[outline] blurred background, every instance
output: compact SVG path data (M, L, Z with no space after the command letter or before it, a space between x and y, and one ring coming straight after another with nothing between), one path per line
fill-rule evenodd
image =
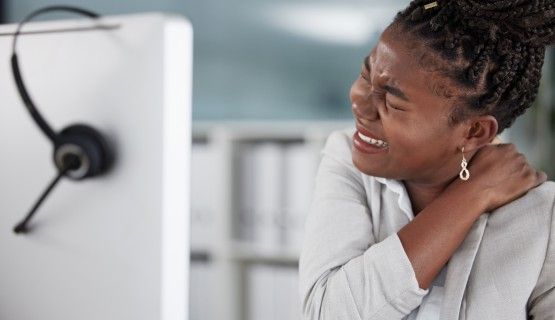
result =
M106 15L159 11L184 15L192 21L194 36L192 194L192 209L190 314L192 320L229 319L300 319L300 299L297 288L297 269L304 220L310 201L313 180L322 146L331 130L352 126L348 93L351 82L357 77L362 60L375 43L381 31L409 1L375 0L371 1L341 0L314 1L270 0L160 0L156 1L66 0L64 4L81 6ZM551 181L555 179L555 74L554 50L550 49L547 56L539 95L534 106L501 137L505 141L514 142L535 166L548 172ZM0 19L4 22L17 22L30 12L42 6L61 3L49 0L0 0Z

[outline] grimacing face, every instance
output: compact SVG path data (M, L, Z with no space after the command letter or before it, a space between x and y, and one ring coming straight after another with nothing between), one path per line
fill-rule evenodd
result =
M353 137L352 159L355 166L364 173L373 176L426 183L433 183L457 176L460 169L461 153L459 148L464 135L462 125L450 126L448 121L453 101L444 95L434 93L434 86L452 87L456 91L456 87L448 83L447 79L422 68L414 52L422 49L415 49L415 44L404 40L393 30L387 29L382 34L377 44L361 65L361 73L351 86L350 95L357 131ZM382 140L386 145L378 141L375 147L367 137Z

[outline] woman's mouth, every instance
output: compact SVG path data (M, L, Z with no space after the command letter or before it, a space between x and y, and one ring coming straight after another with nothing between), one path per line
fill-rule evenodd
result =
M357 130L353 137L353 144L354 148L360 152L368 154L382 153L388 151L389 147L388 143L382 140L378 139L371 138Z
M388 143L382 140L372 138L365 135L358 131L356 133L361 140L368 144L383 148L387 148L388 147Z

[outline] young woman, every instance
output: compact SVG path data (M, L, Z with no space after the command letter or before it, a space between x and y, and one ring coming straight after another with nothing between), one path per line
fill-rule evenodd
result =
M356 129L335 132L328 139L318 173L312 208L306 221L305 238L300 260L300 289L304 319L354 320L391 319L555 319L555 183L546 180L546 174L532 168L512 144L491 144L493 140L533 103L537 93L546 47L555 41L555 0L450 0L428 1L415 0L396 16L362 64L360 76L353 83L350 94Z

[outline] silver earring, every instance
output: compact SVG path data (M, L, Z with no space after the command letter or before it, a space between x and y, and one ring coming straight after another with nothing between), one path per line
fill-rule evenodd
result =
M461 168L462 168L459 175L461 179L465 181L469 179L470 175L470 174L467 168L467 161L464 156L464 147L462 147L462 156L463 158L461 164Z

